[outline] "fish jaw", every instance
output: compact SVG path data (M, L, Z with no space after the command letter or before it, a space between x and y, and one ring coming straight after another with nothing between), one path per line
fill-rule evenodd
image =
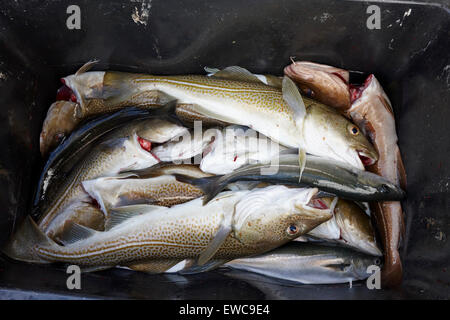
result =
M304 94L334 108L345 110L350 107L349 74L347 70L337 68L321 64L303 61L295 62L284 68L284 74L294 80L298 85Z
M320 224L330 219L332 216L331 208L321 209L316 208L312 203L313 198L318 192L317 188L306 189L294 188L289 188L280 185L278 186L271 186L254 191L245 196L235 205L234 222L233 221L235 236L242 242L248 244L257 244L267 248L273 248L298 237L314 228Z
M304 128L303 132L305 140L307 153L344 162L360 170L364 170L364 164L360 157L364 156L371 159L371 163L378 159L377 153L367 138L363 135L358 127L333 109L322 104L312 103L307 110L307 115L304 124Z
M92 98L98 98L102 96L103 84L105 73L104 71L93 71L80 74L76 74L70 75L61 79L61 82L71 90L75 98L71 97L71 100L80 104L82 109L86 108L85 107L85 99Z

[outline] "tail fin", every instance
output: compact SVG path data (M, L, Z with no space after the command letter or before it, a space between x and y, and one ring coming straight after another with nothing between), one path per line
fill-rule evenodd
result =
M57 244L54 242L42 232L30 216L27 216L12 238L1 251L12 259L22 261L36 263L50 263L50 262L41 258L35 250L36 245L43 246L54 246Z
M211 200L227 186L228 182L229 181L220 179L224 176L220 175L202 178L193 178L183 175L179 174L175 174L176 181L187 183L193 185L201 190L205 195L203 198L203 205L205 205Z

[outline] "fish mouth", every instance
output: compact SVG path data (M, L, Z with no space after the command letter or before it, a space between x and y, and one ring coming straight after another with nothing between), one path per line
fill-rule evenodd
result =
M68 101L77 102L77 98L73 90L68 86L67 86L66 82L64 78L62 78L60 79L63 84L57 91L56 97L56 101Z
M358 150L356 150L359 160L361 163L363 167L369 166L375 164L375 162L378 160L368 153L364 151Z
M137 135L136 134L136 139L141 148L142 149L147 152L152 156L159 162L161 162L161 161L152 151L152 142L148 140Z

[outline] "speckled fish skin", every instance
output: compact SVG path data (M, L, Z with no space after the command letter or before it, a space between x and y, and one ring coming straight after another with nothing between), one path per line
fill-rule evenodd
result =
M345 283L365 279L370 275L366 269L371 265L379 266L381 262L379 258L363 254L350 249L336 246L323 245L295 242L291 242L283 246L261 255L233 260L223 266L257 273L271 277L306 284L324 284Z
M157 122L160 126L162 120L156 119L148 119L127 125L108 134L90 154L74 168L64 184L60 186L60 191L47 197L48 204L46 206L47 210L43 212L39 221L39 227L47 234L52 237L61 227L61 223L72 215L71 211L64 210L74 201L80 201L91 202L91 199L83 189L81 182L98 177L114 175L121 171L146 168L158 163L159 161L152 153L148 152L141 147L138 139L140 137L145 139L155 137L161 138L162 134L161 127L154 127ZM165 121L164 124L168 134L165 139L169 139L174 134L178 134L179 129L183 130L178 125ZM65 215L57 217L62 213Z
M201 171L197 166L191 165L167 165L163 167L157 167L149 171L146 175L137 177L130 176L120 177L103 177L82 182L83 188L100 206L103 212L107 214L111 208L127 205L144 203L168 207L186 202L202 196L203 192L195 186L177 181L172 174L186 174L192 177L206 177L211 175Z
M99 109L88 105L92 100L121 101L127 96L140 93L153 93L161 97L160 102L176 99L178 104L191 104L194 111L208 117L225 122L247 126L267 136L285 146L293 148L303 147L308 152L315 155L329 157L341 161L345 161L354 166L364 168L358 156L360 154L370 158L375 162L377 158L376 152L363 135L353 137L349 131L353 124L330 108L315 101L307 98L303 98L307 111L305 127L301 132L293 117L292 110L284 100L282 90L261 83L240 81L195 75L165 76L157 76L109 71L105 72L87 72L80 75L72 75L65 78L66 84L74 91L83 110L91 109L100 112L112 111L105 105ZM122 103L117 102L118 108L123 107Z
M220 197L206 206L202 205L200 198L173 207L153 210L133 217L105 232L98 232L88 238L62 246L44 240L39 236L39 243L31 236L26 234L26 226L18 231L14 239L5 250L8 255L17 259L44 263L54 261L65 262L88 266L112 266L120 264L127 264L148 259L177 259L196 258L206 249L218 230L225 216L231 215L232 232L227 236L214 255L213 259L231 259L265 252L281 245L303 234L331 217L330 209L316 209L307 205L318 189L291 189L281 186L272 186L256 191L243 191L222 193ZM25 240L30 238L31 244Z

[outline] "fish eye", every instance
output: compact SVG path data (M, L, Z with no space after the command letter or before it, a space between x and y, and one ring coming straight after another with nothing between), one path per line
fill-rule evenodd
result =
M298 233L299 229L296 225L290 225L287 229L287 233L290 235L294 235Z
M359 131L358 127L357 127L354 125L352 125L349 129L349 130L351 134L356 136L357 135L358 135L360 131Z
M378 258L374 260L375 265L379 266L380 264L381 266L381 260L382 259Z

